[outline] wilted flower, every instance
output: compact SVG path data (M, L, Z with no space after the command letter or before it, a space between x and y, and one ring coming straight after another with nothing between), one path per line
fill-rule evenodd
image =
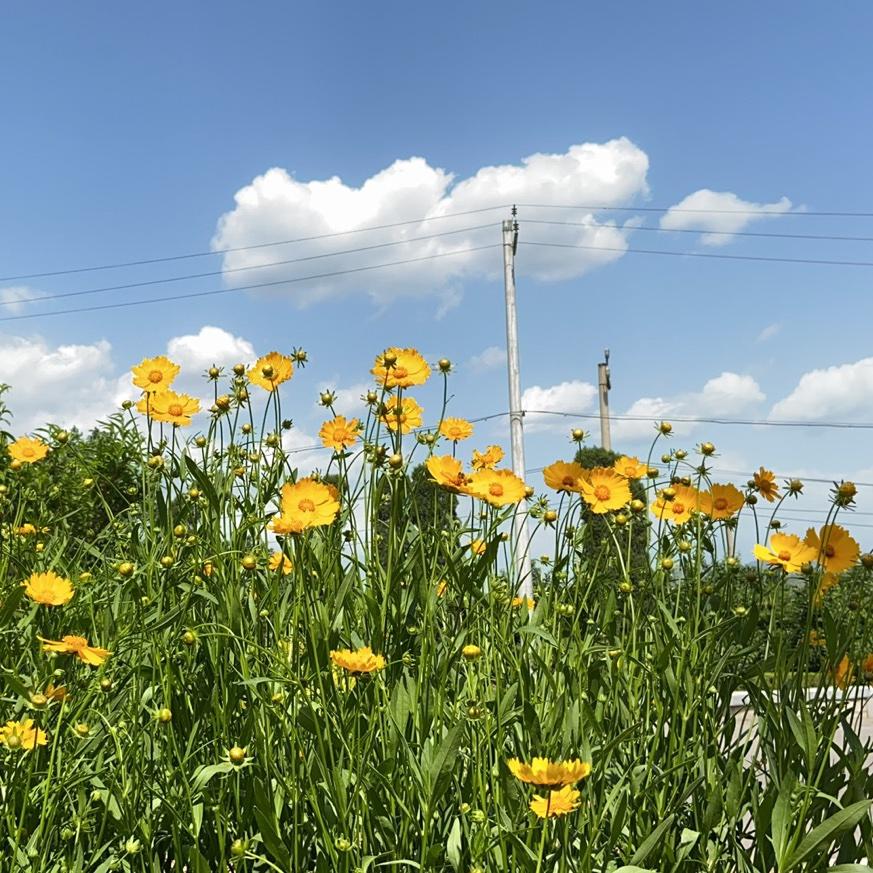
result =
M568 785L557 791L550 791L548 797L543 797L535 794L529 804L530 810L540 818L556 817L570 814L578 808L580 803L580 792Z
M474 470L492 469L504 458L504 452L502 448L496 445L489 445L484 453L473 449L471 465Z
M754 473L751 485L760 495L769 502L774 502L779 495L779 487L775 480L775 474L771 471L767 470L762 466L758 472Z

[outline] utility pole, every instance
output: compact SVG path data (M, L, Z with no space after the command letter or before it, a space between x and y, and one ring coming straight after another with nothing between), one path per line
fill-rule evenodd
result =
M507 356L509 387L509 411L512 468L515 474L523 480L525 475L523 432L523 412L521 406L520 368L519 364L515 278L514 264L518 238L517 208L512 206L512 220L504 220L502 224L507 341ZM526 508L523 501L516 505L513 523L513 551L517 580L516 585L519 596L532 598L533 590L531 564L529 550L530 543Z
M609 364L609 349L604 349L604 362L598 364L599 413L600 413L601 447L611 452L611 441L608 398L608 393L611 387Z

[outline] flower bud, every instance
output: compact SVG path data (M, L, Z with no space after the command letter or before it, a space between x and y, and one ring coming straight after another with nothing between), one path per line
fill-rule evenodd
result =
M477 659L482 656L482 651L479 646L472 644L467 644L462 649L462 655L465 660L472 661Z
M236 376L241 377L245 374L246 370L245 365L238 363L233 366L233 372Z
M164 707L159 709L156 714L156 718L161 724L166 724L172 721L172 711L168 708Z
M243 556L241 560L241 564L244 569L249 571L254 570L257 566L257 559L255 555L250 553Z
M553 510L546 510L543 514L543 520L548 524L552 524L556 521L558 517L558 513Z
M128 578L133 574L135 569L134 565L130 562L124 561L118 565L117 570L118 574L124 578Z
M242 747L235 745L228 751L228 758L230 762L236 766L242 765L245 761L247 757L247 749Z
M687 451L683 449L677 449L674 453L675 458L679 460L684 460L687 456Z
M710 456L714 454L716 448L714 444L707 441L700 444L700 452L705 456Z
M663 421L658 425L658 429L662 435L669 435L672 431L672 423L665 421Z
M577 442L582 442L585 438L585 431L580 428L575 428L571 430L571 437L572 441Z
M211 366L208 371L208 375L209 379L213 381L217 380L220 376L220 369L216 366Z
M668 571L672 570L674 563L673 558L666 557L661 560L660 565L663 570Z

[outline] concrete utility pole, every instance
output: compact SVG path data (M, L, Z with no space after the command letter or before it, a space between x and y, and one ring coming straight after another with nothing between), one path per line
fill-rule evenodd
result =
M520 371L518 349L515 273L514 265L518 236L518 224L515 218L517 211L513 205L511 220L504 220L502 225L507 339L507 361L508 367L511 452L512 467L515 474L524 480L525 474L523 431L523 413L521 405ZM530 543L526 507L521 501L516 507L513 524L512 541L514 545L513 551L517 578L516 584L519 596L532 598L533 584L529 549Z
M600 413L601 447L607 450L611 450L611 439L608 400L608 393L611 387L609 364L609 349L604 349L604 362L598 364L599 413Z

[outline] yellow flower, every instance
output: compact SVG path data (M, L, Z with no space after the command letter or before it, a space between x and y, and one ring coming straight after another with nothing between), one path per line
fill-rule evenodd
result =
M273 351L259 358L247 374L250 382L270 392L274 391L278 386L292 377L293 369L292 359L277 352Z
M767 470L762 466L758 472L754 473L753 478L754 487L763 498L770 502L774 502L779 495L779 487L775 481L775 474L771 471Z
M648 465L640 461L638 458L630 456L621 456L615 463L613 468L618 474L630 479L639 479L644 478L647 474Z
M73 635L64 635L60 641L54 641L38 637L43 644L43 651L74 655L87 664L94 666L100 666L112 653L102 648L89 645L86 638Z
M519 608L525 606L530 613L534 610L536 605L534 600L529 597L516 596L512 599L511 604L513 608Z
M371 371L378 384L389 389L397 387L405 388L426 383L430 373L430 367L420 353L416 349L392 347L376 357L374 366Z
M701 502L701 495L695 488L681 485L677 485L672 487L675 494L673 499L667 499L663 492L659 494L655 502L650 505L651 510L657 518L681 525L691 519L692 513L700 508Z
M8 721L4 726L0 727L0 741L10 750L32 751L38 745L43 746L47 744L46 732L34 726L33 719L27 718L20 721Z
M542 757L534 757L530 764L524 763L518 759L509 759L507 763L510 770L514 776L523 782L553 789L574 784L588 776L591 771L591 764L578 759L565 761L555 761Z
M348 420L343 416L337 416L331 420L324 422L319 432L319 436L324 446L338 452L350 447L357 441L361 427L361 421L356 418Z
M452 441L457 442L467 439L472 436L473 431L473 427L472 423L462 418L446 418L440 423L439 430L440 434L447 439Z
M543 469L543 475L546 486L557 491L581 493L582 483L588 480L590 471L575 462L556 461Z
M548 798L535 794L530 802L530 810L540 818L556 817L570 814L578 808L580 803L580 792L568 785L560 790L549 792Z
M275 572L281 570L282 575L289 575L293 570L293 562L283 552L279 550L272 552L268 564L269 570Z
M484 453L473 449L471 466L476 470L493 469L503 459L504 455L503 449L496 445L489 445Z
M526 495L526 484L511 471L505 470L485 470L477 471L468 478L468 493L477 498L485 501L494 506L499 507L511 504L516 504L525 499Z
M720 520L730 518L740 510L744 504L743 494L733 484L713 484L709 491L700 493L700 511L714 519Z
M132 368L133 384L147 393L155 393L167 390L180 371L180 367L164 356L144 359L137 365Z
M487 543L481 539L475 539L470 542L469 546L472 553L477 556L480 556L486 553L487 549Z
M46 687L43 693L46 698L51 701L60 702L67 698L68 695L66 686L56 686L52 683L49 683Z
M435 591L436 591L436 596L440 598L444 597L448 589L448 584L447 580L443 579L437 584Z
M833 677L834 684L839 688L844 689L854 681L854 677L855 671L854 666L846 654L844 655L834 670Z
M167 390L149 395L138 402L137 409L140 413L147 414L154 420L179 426L187 426L191 424L193 415L200 411L200 402L197 398Z
M385 667L385 659L382 655L373 653L370 647L366 646L354 651L343 649L330 651L330 659L335 665L353 673L369 673L381 670Z
M852 538L848 531L839 525L833 524L823 525L818 534L813 528L808 530L804 540L805 544L813 548L820 564L829 573L839 573L851 567L858 561L860 554L859 544Z
M583 498L593 513L602 514L621 508L631 501L631 495L627 479L608 468L597 467L591 470L587 479L580 483L580 487Z
M13 461L17 461L21 463L33 463L45 458L49 451L49 447L39 439L34 439L26 437L20 437L9 445L7 449L8 453Z
M288 483L282 487L279 515L272 520L273 531L278 534L286 534L299 533L306 529L331 524L337 517L340 508L338 493L334 487L317 481L311 478L304 478L293 484Z
M428 471L438 485L450 491L457 493L467 493L468 478L462 470L461 462L450 456L432 456L427 459L426 466Z
M36 603L53 606L64 605L72 599L74 590L69 579L64 578L51 571L41 573L34 573L22 584L25 588L25 594Z
M395 397L389 397L385 404L381 420L390 430L395 431L399 430L402 434L407 434L413 429L421 426L423 409L412 397L404 397L399 400Z
M35 535L37 532L37 528L31 523L25 523L17 528L16 533L20 536L24 536Z
M775 533L770 538L769 547L757 543L754 548L754 554L756 559L773 566L782 566L788 573L798 572L805 564L815 562L818 556L818 549L806 544L797 536L789 534Z

